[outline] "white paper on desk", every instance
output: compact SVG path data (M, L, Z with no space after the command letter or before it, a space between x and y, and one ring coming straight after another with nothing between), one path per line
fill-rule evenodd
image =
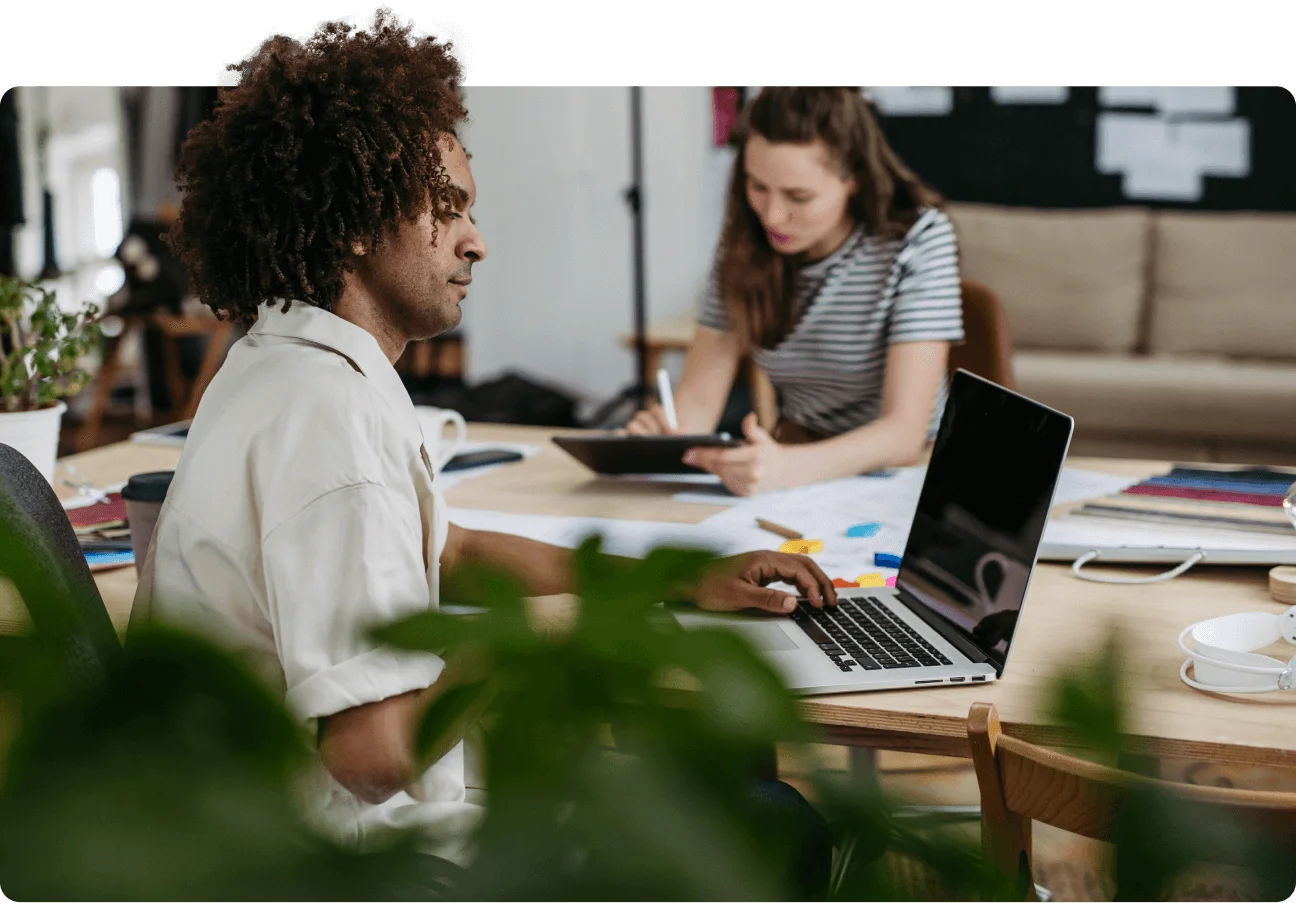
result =
M814 487L803 487L771 493L762 493L751 496L738 496L731 493L716 477L709 485L678 493L672 496L673 501L686 503L733 506L749 500L773 498L777 499L787 494L802 494ZM831 485L836 486L857 479L866 479L872 481L890 479L900 471L889 471L849 478L843 480L831 481ZM907 468L904 470L923 470L920 468Z
M925 474L925 468L901 468L884 477L853 477L743 498L697 525L725 540L733 551L777 550L786 540L757 526L758 517L800 532L805 538L823 541L823 551L809 555L829 576L852 580L861 574L877 572L889 577L896 571L873 565L875 552L902 555ZM845 535L849 527L863 523L879 523L879 531L870 538L852 538ZM781 584L773 584L780 589L791 589Z
M631 557L642 557L655 547L664 546L707 549L721 555L735 553L723 536L695 525L605 518L513 514L475 509L450 508L449 520L462 528L512 534L567 548L574 548L589 536L596 533L603 536L603 550L607 553Z
M1115 494L1137 483L1140 479L1075 468L1064 468L1058 482L1054 496L1054 505L1099 498Z
M98 500L92 497L78 494L77 496L71 497L62 501L62 507L66 510L71 510L89 507L95 504L99 504ZM111 484L101 487L96 487L101 491L108 494L119 492L124 488L125 482Z

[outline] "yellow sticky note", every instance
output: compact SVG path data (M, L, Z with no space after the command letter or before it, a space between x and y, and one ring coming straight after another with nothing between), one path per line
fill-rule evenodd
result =
M799 539L797 540L788 540L781 545L779 551L784 553L797 554L810 554L823 551L823 541L819 540L813 540Z
M881 587L887 584L882 574L874 572L872 573L864 574L857 577L855 581L857 586L862 587Z

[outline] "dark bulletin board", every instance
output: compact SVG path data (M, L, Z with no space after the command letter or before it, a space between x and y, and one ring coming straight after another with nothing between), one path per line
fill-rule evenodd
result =
M914 170L951 200L1021 206L1084 208L1134 204L1163 208L1218 210L1296 211L1296 98L1280 87L1237 87L1233 116L1247 119L1250 130L1250 171L1242 178L1204 176L1202 196L1191 202L1126 197L1122 189L1122 176L1099 172L1095 166L1096 118L1105 112L1096 87L1071 87L1066 101L1060 104L996 104L987 87L954 87L952 109L945 115L881 115L882 125L893 147Z

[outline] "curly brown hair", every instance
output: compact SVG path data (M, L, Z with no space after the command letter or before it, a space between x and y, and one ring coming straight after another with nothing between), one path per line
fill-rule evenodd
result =
M413 221L431 207L435 222L444 220L463 200L445 173L438 144L444 135L455 135L467 116L459 88L461 71L448 43L417 36L384 8L377 11L367 31L339 21L324 23L305 44L280 34L266 41L252 57L227 68L242 73L238 86L220 89L213 117L192 129L182 147L175 177L184 199L167 241L189 270L192 291L220 317L252 325L263 303L304 301L329 311L340 296L345 273L353 268L355 246L371 251L402 220Z
M841 168L843 176L855 177L858 188L847 205L852 218L872 235L887 239L902 239L924 208L944 206L942 196L913 173L886 142L872 105L858 87L765 87L743 112L733 134L739 149L731 174L717 265L717 278L722 299L740 328L736 331L752 345L771 349L784 339L796 325L794 298L800 259L779 254L770 245L764 228L748 202L746 194L745 144L754 133L773 143L807 144L822 140Z

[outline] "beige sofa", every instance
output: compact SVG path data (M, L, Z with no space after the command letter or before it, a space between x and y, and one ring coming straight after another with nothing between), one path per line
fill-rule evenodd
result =
M1002 299L1013 333L1013 369L1019 390L1076 417L1073 453L1185 460L1296 464L1296 214L1160 212L1135 207L1098 210L1041 210L951 203L949 212L959 240L963 276L986 284Z

